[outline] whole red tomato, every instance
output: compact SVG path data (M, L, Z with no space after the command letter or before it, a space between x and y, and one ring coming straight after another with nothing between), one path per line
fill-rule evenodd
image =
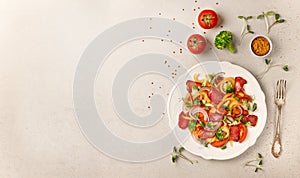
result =
M218 21L218 17L215 11L207 9L202 11L201 12L198 17L198 22L201 27L205 29L209 29L213 28L217 25Z
M206 46L206 41L204 37L198 34L194 34L190 36L187 41L187 46L191 53L192 52L194 54L200 54L203 50L204 52L204 50Z

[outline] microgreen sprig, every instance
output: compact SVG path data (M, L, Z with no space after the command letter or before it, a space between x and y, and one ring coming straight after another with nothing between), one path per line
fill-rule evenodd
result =
M250 16L245 17L243 16L238 16L238 18L243 20L244 24L240 35L240 45L244 37L248 34L254 34L254 32L250 30L250 25L248 25L248 20L252 19L254 17Z
M183 156L182 151L186 150L182 147L181 146L178 150L175 146L173 147L172 162L175 163L178 159L179 157L184 159L191 163L191 164L198 163L198 161L196 160L193 161L188 158L184 155Z
M253 171L258 172L258 170L263 170L262 163L263 165L263 157L259 152L258 155L256 159L248 161L244 164L244 168L245 166L254 167L255 167L255 170ZM253 164L253 162L256 162L256 164Z
M284 19L280 19L280 14L276 13L273 11L267 11L269 12L264 13L266 12L261 12L263 13L259 15L258 14L257 19L261 19L264 18L266 24L267 32L268 35L272 27L276 24L285 22L285 20ZM274 16L274 20L272 24L270 26L269 17L267 16Z
M266 73L271 69L269 68L276 67L281 67L284 71L288 71L289 70L288 65L284 64L271 64L271 60L269 59L265 59L265 65L266 63L265 67L264 71L263 71L256 76L260 79L262 79Z

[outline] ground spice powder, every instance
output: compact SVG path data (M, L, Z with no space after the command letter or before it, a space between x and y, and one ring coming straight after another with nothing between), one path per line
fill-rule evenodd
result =
M251 46L252 50L255 54L259 56L263 56L267 54L270 50L270 45L269 41L265 38L260 36L260 37L255 38L252 42Z

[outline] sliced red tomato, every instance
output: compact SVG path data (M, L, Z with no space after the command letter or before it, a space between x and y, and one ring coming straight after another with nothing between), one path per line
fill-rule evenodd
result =
M244 90L244 85L248 82L246 80L241 77L235 77L235 84L234 91L236 94L241 91L243 92Z
M229 137L228 137L223 140L217 140L211 143L212 146L217 147L221 147L227 144L229 140Z
M194 34L190 36L187 41L187 46L191 53L192 52L194 54L200 54L203 50L204 52L204 50L206 46L206 41L204 37L198 34Z
M190 94L192 91L192 87L195 86L199 88L203 85L200 83L189 80L187 80L186 85L187 90Z
M188 113L181 112L179 115L178 124L178 126L182 129L186 129L187 128L190 121L189 118Z
M243 110L243 115L246 116L250 113L246 110Z
M201 27L205 29L209 29L213 28L217 25L218 21L218 17L216 12L212 10L208 9L201 11L198 17L198 22Z
M242 124L240 124L238 125L239 131L240 135L239 133L239 138L238 142L241 143L245 140L246 137L248 132L248 128L244 125Z
M230 128L230 139L233 141L237 142L239 140L239 136L240 132L239 127L236 125L232 126Z

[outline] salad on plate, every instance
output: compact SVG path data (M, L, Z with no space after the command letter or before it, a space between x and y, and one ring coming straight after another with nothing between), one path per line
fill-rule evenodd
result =
M247 136L249 127L255 127L258 120L258 117L254 114L257 107L257 104L253 102L253 97L247 94L243 86L247 84L247 80L240 76L232 77L234 76L225 76L225 72L220 72L216 74L209 74L203 79L198 79L198 74L194 73L193 80L186 80L186 89L187 93L183 100L183 106L178 118L178 126L182 129L188 129L195 141L206 146L210 145L214 147L225 149L228 143L233 147L233 142L243 143Z

